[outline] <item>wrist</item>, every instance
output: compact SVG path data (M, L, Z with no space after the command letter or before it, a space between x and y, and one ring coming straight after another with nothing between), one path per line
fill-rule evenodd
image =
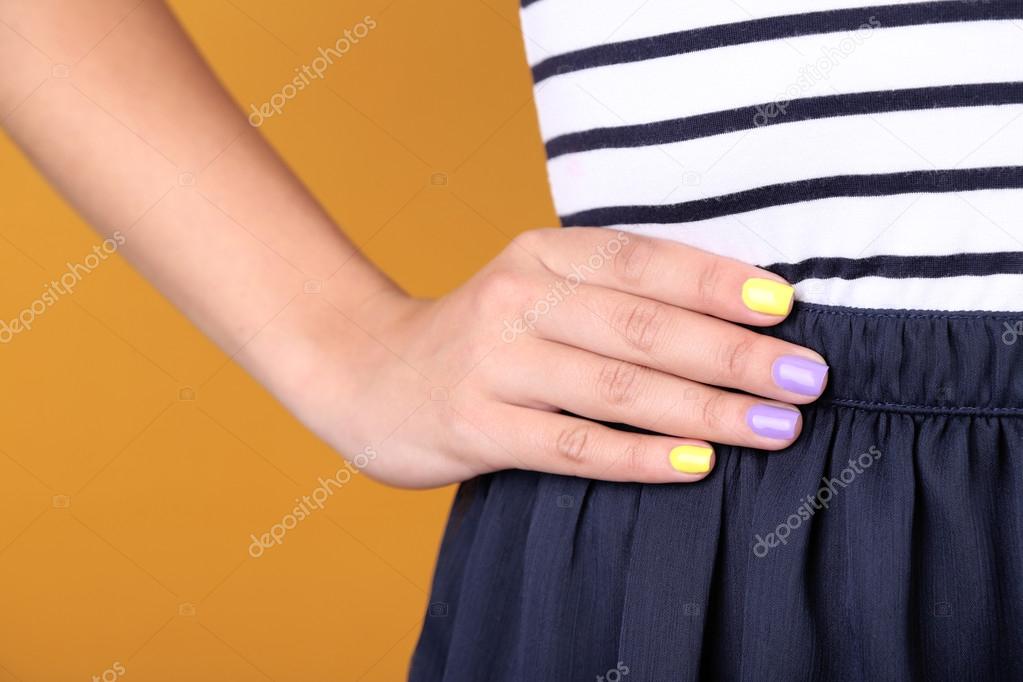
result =
M380 395L380 386L406 367L394 368L400 362L395 355L401 322L423 304L394 287L380 289L370 295L336 302L326 290L313 294L303 294L259 334L239 357L239 361L286 407L311 430L342 454L352 457L386 432L386 428L373 422L386 417L387 410L372 408L373 396Z

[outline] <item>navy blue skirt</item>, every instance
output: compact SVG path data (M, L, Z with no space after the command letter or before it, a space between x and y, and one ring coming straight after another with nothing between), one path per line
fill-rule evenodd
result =
M441 548L428 612L409 675L412 682L748 680L752 681L1023 680L1023 332L1022 315L867 311L798 304L791 318L769 333L822 352L833 369L823 399L804 409L804 433L790 449L775 453L718 445L716 469L702 482L688 485L619 484L519 471L500 472L462 485Z

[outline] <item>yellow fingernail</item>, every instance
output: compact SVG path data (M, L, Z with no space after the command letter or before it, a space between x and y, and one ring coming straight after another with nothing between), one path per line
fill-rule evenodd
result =
M750 278L743 284L742 293L743 302L750 310L771 315L785 316L789 312L794 294L793 286L772 280L760 278Z
M681 445L672 449L669 456L672 467L677 471L689 474L701 474L710 471L713 451L710 447L695 445Z

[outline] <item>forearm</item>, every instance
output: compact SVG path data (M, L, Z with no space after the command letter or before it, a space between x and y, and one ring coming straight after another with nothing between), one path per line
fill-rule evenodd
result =
M13 31L2 31L5 67L0 73L0 96L7 132L68 200L103 236L123 235L122 254L215 341L279 394L308 370L317 343L334 336L340 349L354 336L344 331L354 318L361 327L387 316L361 316L358 309L375 297L398 298L398 289L362 256L252 127L220 86L166 8L159 2L144 2L93 48L82 36L103 35L96 16L108 23L123 2L53 2L33 10ZM26 74L50 75L54 62L70 64L67 77L50 78L26 97ZM46 36L46 44L32 45L34 35ZM307 289L319 290L317 297L302 294Z
M440 485L507 468L523 468L563 475L654 483L692 482L706 477L715 464L713 442L778 451L794 443L802 426L798 406L814 401L825 388L829 368L818 353L751 330L780 323L790 312L795 289L770 272L676 243L603 229L527 230L460 288L434 301L413 301L363 259L236 111L162 6L145 3L79 65L72 63L70 79L48 80L7 119L10 132L55 183L104 234L123 233L125 253L151 280L334 448L351 456L371 446L381 454L366 461L366 473L390 484L417 487ZM35 22L50 21L50 33L85 26L101 7L108 16L115 0L87 3L53 1L33 10ZM29 74L40 57L24 45L13 72ZM25 84L7 71L0 78L0 102ZM301 293L308 280L323 282L317 295ZM639 433L613 429L596 422L631 424ZM0 44L0 60L14 50Z

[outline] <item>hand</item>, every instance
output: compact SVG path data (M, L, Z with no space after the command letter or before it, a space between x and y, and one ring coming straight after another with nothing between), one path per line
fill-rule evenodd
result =
M70 201L107 237L126 224L137 225L121 252L192 320L325 440L382 481L405 486L441 485L508 467L623 481L672 482L699 480L714 465L708 441L777 450L799 434L800 416L790 404L811 402L822 390L827 370L814 352L728 324L770 325L787 315L793 290L768 272L676 244L600 229L545 230L525 233L461 289L435 302L412 301L362 256L280 160L247 125L162 3L144 3L127 27L111 33L89 57L89 95L59 79L44 83L3 122L7 131ZM35 29L71 45L94 26L96 3L44 3L25 20ZM0 71L0 85L37 64L38 52L20 40ZM98 112L96 101L118 103L159 148ZM140 98L123 71L128 64L136 74L160 71L161 87ZM206 169L196 189L179 187L172 158ZM561 411L596 420L624 423L666 435L648 436L618 431ZM303 283L322 280L322 294L305 296ZM165 114L175 102L191 102L171 119ZM245 215L243 230L231 215Z
M458 290L434 302L402 300L380 305L389 321L359 343L355 388L325 409L312 426L350 456L370 443L378 454L367 467L368 474L390 484L417 487L445 484L501 469L517 468L608 480L654 483L698 481L714 467L711 441L776 451L789 445L799 434L802 419L793 404L811 403L823 390L828 370L818 353L732 324L768 326L779 322L790 312L793 290L783 280L761 269L672 242L602 229L570 228L524 232L490 264ZM588 420L623 423L665 435L645 435L617 430ZM335 359L350 375L352 349ZM355 411L338 421L337 404L354 405ZM318 391L337 395L328 383Z

